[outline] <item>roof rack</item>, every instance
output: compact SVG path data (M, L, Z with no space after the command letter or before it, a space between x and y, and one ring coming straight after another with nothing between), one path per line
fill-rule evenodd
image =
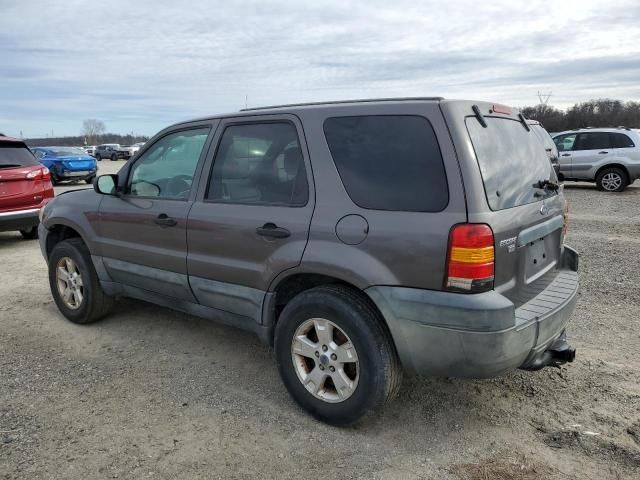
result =
M245 108L239 111L248 111L263 110L277 108L286 108L297 107L340 104L351 103L369 103L376 102L399 101L414 101L418 100L423 101L439 101L444 100L444 97L403 97L399 98L388 98L366 99L345 100L335 101L301 103L277 105L259 107Z
M632 130L628 127L624 126L619 126L615 128L619 129L623 129L629 131L630 131Z

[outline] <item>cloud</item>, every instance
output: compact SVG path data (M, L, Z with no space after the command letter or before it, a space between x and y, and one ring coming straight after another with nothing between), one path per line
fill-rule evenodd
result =
M479 2L470 0L430 1L325 1L312 3L290 1L137 1L113 0L108 2L36 0L2 5L0 20L0 131L36 136L55 129L56 133L77 134L84 118L101 118L112 131L150 134L171 123L184 119L240 109L248 98L248 106L351 98L402 96L439 96L486 99L513 105L535 104L537 90L553 90L552 103L562 107L594 97L608 96L628 100L640 100L640 7L635 0L621 0L610 10L597 0L550 2L540 0Z

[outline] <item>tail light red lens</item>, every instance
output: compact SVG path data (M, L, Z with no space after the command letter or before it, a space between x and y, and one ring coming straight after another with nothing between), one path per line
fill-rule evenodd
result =
M458 224L451 228L449 239L447 266L447 275L445 281L445 289L470 293L477 293L493 289L494 283L495 265L494 236L490 227L485 224Z
M26 174L26 178L29 179L45 179L45 180L50 178L50 172L48 168L46 167L41 167L40 169L31 171Z

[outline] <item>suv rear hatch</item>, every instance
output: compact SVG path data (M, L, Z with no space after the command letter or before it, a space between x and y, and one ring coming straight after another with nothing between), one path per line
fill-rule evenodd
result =
M536 296L556 279L561 260L566 203L557 183L557 178L543 146L523 117L505 106L459 102L449 114L447 106L442 106L453 133L468 148L460 150L461 161L467 197L469 222L489 225L494 235L495 263L494 288L519 306Z
M0 211L9 211L27 208L41 204L45 188L44 178L42 172L43 168L24 143L17 141L0 140Z

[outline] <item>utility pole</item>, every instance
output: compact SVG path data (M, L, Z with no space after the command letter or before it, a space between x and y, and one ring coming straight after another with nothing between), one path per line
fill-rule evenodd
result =
M537 95L539 100L539 104L542 108L542 112L546 112L547 107L551 96L552 96L552 91L547 92L547 93L539 91L538 90Z

